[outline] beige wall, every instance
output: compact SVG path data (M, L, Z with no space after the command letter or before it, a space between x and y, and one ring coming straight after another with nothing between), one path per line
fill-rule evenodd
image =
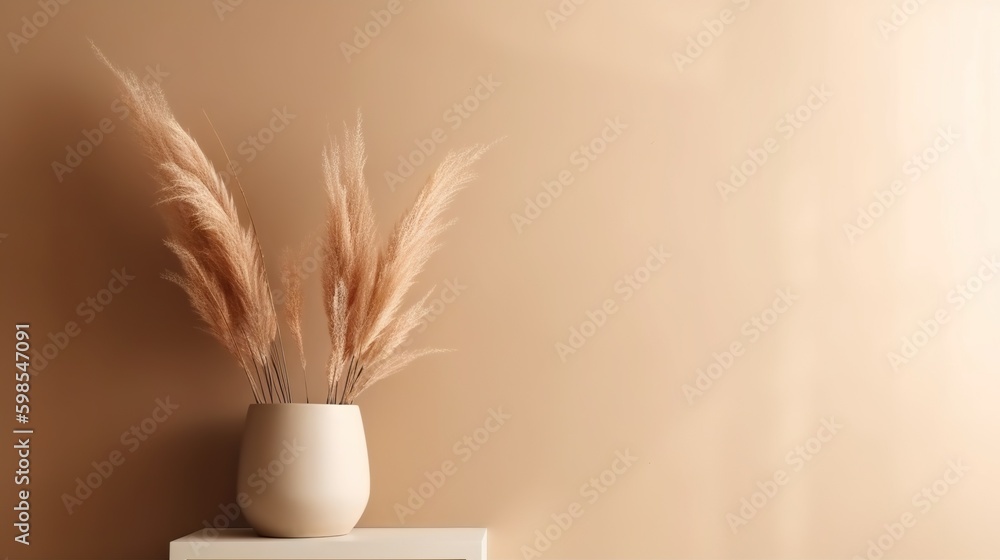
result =
M156 69L177 115L218 162L222 152L201 112L206 110L237 163L272 268L284 249L314 234L323 217L319 154L327 129L363 110L368 138L370 187L384 228L411 202L422 180L447 149L507 137L480 165L482 179L451 210L459 219L421 286L459 284L418 341L460 350L427 359L361 398L374 475L364 526L486 526L492 558L521 558L562 512L584 513L543 552L544 558L847 558L864 552L881 535L887 558L996 558L1000 381L996 365L1000 278L979 262L1000 255L997 112L1000 6L990 0L929 1L893 31L890 1L801 2L789 0L632 2L407 2L359 53L343 49L387 2L242 2L104 2L75 0L2 53L1 328L28 320L38 350L49 336L67 343L33 378L32 546L11 544L12 449L3 443L5 554L20 558L166 558L166 542L201 527L233 499L238 439L250 394L233 361L204 333L179 290L158 276L177 264L164 247L149 165L135 149L110 75L88 51L88 37L123 67ZM70 515L61 497L116 451L125 461ZM386 177L421 139L446 137L411 177L391 187ZM314 282L305 343L313 365L325 357L324 323ZM9 43L40 8L46 1L4 2L0 16ZM399 507L448 459L459 469L401 521ZM121 436L166 398L179 407L144 442ZM723 32L689 62L677 59L710 18ZM735 193L718 188L749 155L767 159ZM510 417L475 451L463 439L483 435L492 410ZM924 346L906 364L892 363L889 352L902 352L904 336ZM568 185L552 200L542 187L561 176ZM549 206L523 221L527 197ZM592 142L603 152L590 162L575 151ZM569 353L573 327L592 335ZM245 141L251 134L273 140L260 151ZM879 216L850 231L868 206ZM14 398L10 381L1 390L5 404ZM67 147L91 153L76 162ZM938 160L921 169L912 157ZM454 103L476 108L460 117ZM628 468L615 453L637 457ZM954 290L968 284L971 301Z

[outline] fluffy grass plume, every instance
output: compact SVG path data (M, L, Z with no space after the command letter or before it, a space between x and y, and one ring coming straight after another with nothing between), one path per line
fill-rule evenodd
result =
M476 178L470 167L489 149L481 145L448 154L421 190L413 206L400 220L384 247L377 242L374 215L364 177L365 151L360 114L354 127L345 126L342 143L333 138L322 154L329 210L326 235L323 244L322 283L331 347L327 368L327 402L348 404L374 383L398 371L420 356L441 351L436 349L401 351L401 347L429 310L425 303L430 293L404 309L404 298L437 247L439 235L452 223L442 219L443 214L458 192Z
M156 165L154 175L160 187L160 204L167 211L170 228L166 244L180 261L181 271L168 273L164 276L183 288L195 310L207 326L207 330L234 355L243 368L257 402L287 402L291 400L280 351L276 343L277 321L264 263L255 230L242 227L234 201L222 179L196 142L176 120L158 84L141 82L134 73L115 67L95 45L94 51L118 79L123 101L130 111L131 121L144 151Z
M437 247L440 235L452 224L442 216L458 192L476 178L471 168L489 147L477 146L449 153L423 186L412 208L399 221L384 246L377 239L375 218L364 177L366 157L360 114L354 127L345 126L342 142L333 137L321 156L330 215L322 239L321 284L331 348L325 368L327 404L350 404L371 385L395 373L423 355L444 351L439 349L402 350L405 342L429 311L426 302L431 292L406 307L404 299ZM256 402L292 402L271 288L251 216L249 228L244 228L226 184L195 141L176 120L159 85L141 82L133 73L117 68L94 46L96 54L118 78L122 96L143 149L156 165L155 177L161 188L161 204L167 211L171 228L166 244L179 259L182 271L164 276L182 287L210 333L234 355L246 374ZM302 276L288 257L282 275L286 295L285 318L299 353L304 379L308 377L302 335Z

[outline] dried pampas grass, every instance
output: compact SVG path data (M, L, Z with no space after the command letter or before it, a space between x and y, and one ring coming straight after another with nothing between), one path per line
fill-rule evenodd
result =
M264 262L255 231L242 226L233 200L222 179L196 142L181 126L172 113L163 92L156 83L143 83L131 72L117 68L94 46L95 53L118 78L123 102L128 108L142 147L156 166L155 177L161 188L160 203L169 214L170 232L166 244L181 262L181 273L169 272L164 276L184 289L194 309L206 324L209 332L235 356L248 378L256 402L288 402L292 400L280 347L276 342L277 320Z
M400 348L428 312L426 301L431 292L404 310L402 301L430 257L438 247L438 237L451 223L442 220L442 215L457 193L476 177L470 168L489 147L479 146L449 154L423 187L410 211L399 221L385 246L380 248L376 240L375 221L364 177L365 151L360 113L353 129L345 125L342 145L333 138L322 154L329 209L322 268L322 283L331 347L327 368L327 402L349 404L374 383L398 371L419 357L443 350L431 349L401 352Z
M327 404L349 404L375 383L394 374L418 358L442 349L402 350L402 346L429 311L426 303L430 292L411 305L404 307L404 298L438 246L438 236L452 224L441 218L457 193L476 177L470 168L489 147L478 146L448 154L424 185L411 209L400 219L384 247L378 243L375 218L364 177L366 156L359 113L355 127L345 126L342 143L333 138L321 155L329 209L322 245L321 283L331 349L325 368ZM249 229L243 227L227 186L195 141L177 122L159 85L142 83L133 73L118 69L94 46L96 54L119 79L124 100L145 152L157 164L155 176L161 188L161 205L168 210L171 228L166 244L179 259L182 272L164 275L184 289L191 303L212 334L237 358L249 381L256 402L292 402L292 398L267 271L251 216ZM303 303L300 275L288 257L281 276L286 296L285 319L300 356L303 377L307 377L302 328Z

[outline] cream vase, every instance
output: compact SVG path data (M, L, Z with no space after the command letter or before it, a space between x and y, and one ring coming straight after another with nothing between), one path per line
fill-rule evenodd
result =
M239 461L237 489L238 501L248 522L259 535L270 537L319 537L345 535L354 528L367 506L370 490L370 473L365 435L359 408L355 405L309 404L253 404L248 408Z

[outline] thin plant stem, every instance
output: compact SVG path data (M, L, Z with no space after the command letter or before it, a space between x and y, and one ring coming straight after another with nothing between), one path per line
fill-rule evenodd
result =
M348 399L353 395L353 391L358 380L361 376L364 370L364 366L360 365L360 361L358 361L359 367L351 378L349 388L345 388L344 403L342 404L349 404Z
M264 260L258 233L248 201L240 180L237 174L233 173L234 181L240 192L252 231L258 259L264 272L264 279L268 292L269 297L268 300L271 306L274 316L277 317L277 312L273 297L273 291L271 287L265 259ZM228 166L232 170L232 161L217 130L206 111L202 111L211 128L222 150ZM279 348L281 352L280 360L284 363L285 358L280 326L276 326L276 331Z
M279 376L279 387L281 387L282 393L282 402L291 402L291 397L288 391L287 383L287 379L283 380ZM277 364L276 364L273 356L271 356L270 359L272 367L277 371Z
M254 382L249 370L241 353L240 353L239 358L240 364L244 371L251 386L251 389L255 400L259 405L263 399L262 390L260 395L258 395L258 389ZM226 329L234 348L237 348L235 334L233 333L231 325L227 317L223 316L226 325Z

